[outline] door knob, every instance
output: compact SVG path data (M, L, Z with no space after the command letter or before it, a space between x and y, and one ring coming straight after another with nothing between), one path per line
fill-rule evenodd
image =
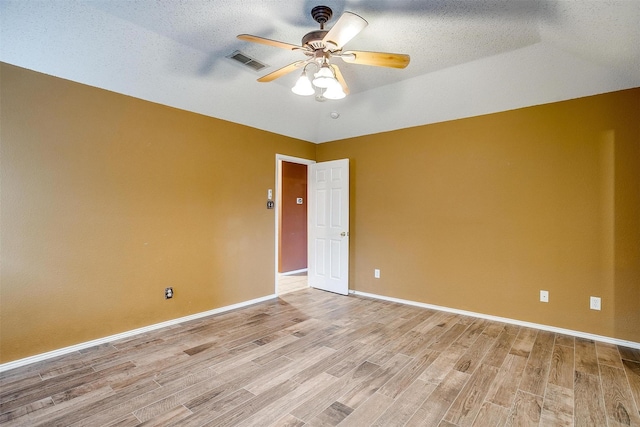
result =
M341 235L343 237L347 236L350 234L347 232L341 232L340 236Z

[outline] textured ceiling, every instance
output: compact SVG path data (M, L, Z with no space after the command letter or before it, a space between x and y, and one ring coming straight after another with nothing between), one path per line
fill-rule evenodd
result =
M338 139L500 111L640 86L640 0L615 1L467 0L313 0L174 0L14 1L0 0L0 61L139 98L318 143ZM412 63L403 70L348 64L336 59L352 92L344 100L319 102L310 97L298 97L289 90L299 73L295 72L270 83L256 83L257 78L303 57L301 53L240 41L235 36L243 32L299 45L302 35L319 28L308 12L318 4L329 5L335 12L329 28L346 9L362 16L370 23L359 35L347 44L346 49L408 53ZM258 74L225 57L237 49L270 66ZM332 119L329 113L338 111L340 118Z

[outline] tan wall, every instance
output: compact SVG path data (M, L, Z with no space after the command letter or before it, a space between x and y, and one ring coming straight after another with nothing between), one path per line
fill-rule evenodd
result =
M349 158L351 163L351 288L362 291L640 342L640 88L604 95L350 139L317 146L317 161ZM602 296L602 312L589 310L589 296ZM538 302L541 288L550 292L550 303ZM373 268L381 269L381 279L373 279Z
M0 311L1 317L0 362L6 362L168 320L268 295L274 293L274 210L266 210L266 190L275 186L275 153L312 159L316 156L313 144L155 104L2 64L0 69L1 121ZM165 301L162 291L172 285L176 297Z
M351 288L363 291L556 326L640 342L640 89L317 145L166 107L2 64L0 76L0 363L270 294L274 291L274 210L265 209L266 189L275 187L275 153L320 160L351 158ZM602 312L588 310L588 295L603 296ZM537 303L539 289L550 290L550 303ZM173 285L176 297L165 302L162 290ZM382 269L382 279L373 279L373 268Z

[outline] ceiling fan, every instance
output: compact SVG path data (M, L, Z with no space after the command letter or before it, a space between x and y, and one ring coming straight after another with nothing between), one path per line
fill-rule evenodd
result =
M300 46L247 34L241 34L236 37L242 40L290 50L299 50L308 58L294 62L258 79L259 82L270 82L302 67L303 71L292 91L300 95L316 95L317 100L332 99L340 99L350 92L338 66L330 62L334 58L340 58L347 63L404 69L410 62L410 57L406 54L344 50L343 46L353 38L368 25L367 21L361 17L351 12L344 12L332 28L328 30L324 30L324 25L332 17L333 11L328 6L316 6L311 11L312 18L320 24L320 30L311 31L303 36ZM311 65L315 66L316 70L311 81L307 76L307 67Z

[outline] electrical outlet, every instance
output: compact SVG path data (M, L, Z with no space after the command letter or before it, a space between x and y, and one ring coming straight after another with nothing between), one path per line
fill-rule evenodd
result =
M167 287L169 288L165 288L165 299L170 299L174 296L173 289L172 287Z
M380 270L378 269L374 269L374 278L380 278Z
M599 297L595 297L591 296L590 299L590 309L595 310L601 310L601 298Z
M540 290L540 301L543 302L548 303L549 301L549 292L545 290Z

